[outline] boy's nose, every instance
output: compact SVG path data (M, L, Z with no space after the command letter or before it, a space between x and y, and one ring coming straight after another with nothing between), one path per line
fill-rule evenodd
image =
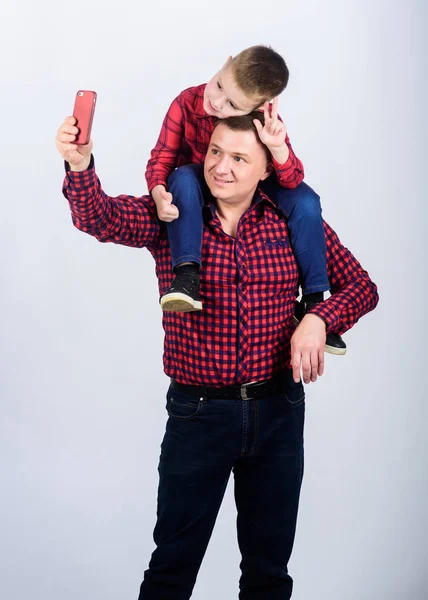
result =
M218 111L222 110L223 107L225 102L225 97L223 94L219 94L221 95L216 96L214 102L212 102L214 108Z

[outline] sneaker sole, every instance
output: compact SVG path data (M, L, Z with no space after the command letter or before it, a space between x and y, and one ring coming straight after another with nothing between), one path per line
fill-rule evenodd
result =
M347 351L347 348L337 348L326 344L325 347L325 352L330 354L337 355L345 355Z
M324 350L327 353L339 356L341 355L345 355L347 351L347 348L337 348L326 344ZM294 315L293 317L293 324L297 326L301 323L300 322Z
M162 297L160 304L163 311L168 312L189 312L198 311L202 310L202 302L200 301L194 300L185 294L181 293L173 293L166 296L167 297Z

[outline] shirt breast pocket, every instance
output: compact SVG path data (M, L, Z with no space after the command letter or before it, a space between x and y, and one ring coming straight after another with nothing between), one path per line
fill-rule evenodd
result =
M267 289L272 289L272 292L277 293L281 290L282 292L289 291L297 286L298 278L298 270L296 261L292 251L289 239L283 232L277 232L267 236L263 239L259 239L249 247L247 269L250 282L256 285L260 285Z
M286 239L269 239L264 242L267 247L272 249L277 247L286 248L290 248L290 243L288 238L284 238Z

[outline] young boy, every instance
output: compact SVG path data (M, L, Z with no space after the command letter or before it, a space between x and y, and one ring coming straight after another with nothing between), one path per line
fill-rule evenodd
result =
M259 45L248 48L233 58L229 57L222 69L207 83L183 91L172 103L165 117L159 138L147 164L146 177L148 188L156 204L159 219L166 222L175 277L171 285L161 299L162 310L183 312L201 310L202 304L199 293L199 274L203 228L203 193L206 189L203 174L203 163L216 120L251 113L254 109L263 107L264 119L254 121L259 136L271 154L273 171L270 177L260 184L260 188L277 206L287 219L294 254L300 270L303 295L302 301L298 308L299 318L315 303L323 301L323 293L330 289L326 268L326 251L319 196L302 181L304 176L303 165L293 152L285 126L277 114L278 96L288 84L289 73L284 59L271 48ZM325 351L335 354L345 354L346 346L341 337L333 332L327 335ZM226 186L232 184L240 161L246 157L237 156L234 165L226 165L220 184Z

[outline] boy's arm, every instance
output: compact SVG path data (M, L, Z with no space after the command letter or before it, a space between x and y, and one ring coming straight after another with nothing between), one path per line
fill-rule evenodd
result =
M271 106L268 101L263 105L264 125L258 120L254 120L260 139L268 148L272 157L272 164L276 173L277 179L280 185L287 188L295 188L303 181L304 175L304 170L302 162L295 155L286 131L286 127L278 113L278 98L276 97L273 101Z
M150 158L147 164L145 175L149 192L149 194L156 185L163 185L166 189L168 176L172 173L177 166L184 133L184 125L183 110L181 104L181 99L179 95L172 103L165 116L159 136L155 146L151 152Z
M353 326L361 317L375 308L378 302L377 286L373 282L357 260L348 249L343 246L337 235L328 224L324 222L324 228L327 251L327 270L331 288L331 296L311 310L307 314L315 314L322 318L327 324L327 331L333 331L342 334Z
M67 162L66 165L66 174L63 186L63 194L68 199L73 222L76 228L93 236L101 242L109 242L134 247L146 247L150 249L156 246L159 238L160 227L156 217L156 209L153 201L148 195L138 198L126 195L121 195L114 198L107 195L102 189L101 184L95 172L94 160L92 156L88 169L81 171L71 171Z
M274 152L271 151L272 159L272 164L276 173L277 179L281 186L287 188L295 188L303 181L304 175L304 168L302 163L298 157L295 155L288 136L286 133L285 142L288 152L288 156L282 164L276 160ZM279 159L282 157L277 155Z

